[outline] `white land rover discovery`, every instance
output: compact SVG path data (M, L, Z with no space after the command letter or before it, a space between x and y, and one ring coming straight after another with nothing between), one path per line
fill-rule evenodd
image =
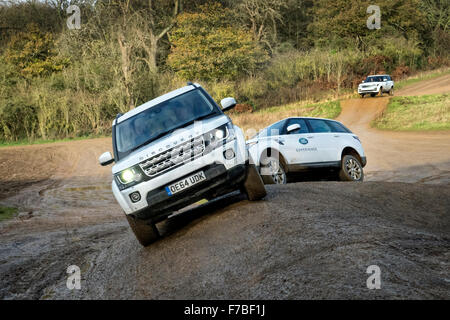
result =
M224 111L233 108L237 103L232 97L221 100L222 110L199 84L187 83L188 85L152 100L124 114L119 114L113 122L112 133L114 159L108 151L101 155L99 161L102 166L114 162L112 188L114 196L124 211L131 227L140 243L145 246L159 238L159 233L155 224L167 218L172 212L205 198L210 199L239 189L246 194L249 200L258 200L264 197L266 193L262 180L249 156L242 130L233 124Z

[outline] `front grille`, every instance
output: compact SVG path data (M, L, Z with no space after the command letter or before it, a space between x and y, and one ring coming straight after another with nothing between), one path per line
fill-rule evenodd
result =
M187 162L191 161L203 155L205 148L205 144L203 136L199 136L188 141L175 147L161 153L140 163L139 165L148 177L153 177L167 171Z

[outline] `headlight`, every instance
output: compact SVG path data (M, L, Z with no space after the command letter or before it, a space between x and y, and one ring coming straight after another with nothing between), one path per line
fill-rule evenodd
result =
M227 124L221 126L204 134L205 146L205 147L213 149L219 146L224 143L234 139L234 132L233 127L231 123L227 123Z
M115 175L120 190L130 187L143 181L145 178L143 173L139 166L135 166L124 170L120 172Z

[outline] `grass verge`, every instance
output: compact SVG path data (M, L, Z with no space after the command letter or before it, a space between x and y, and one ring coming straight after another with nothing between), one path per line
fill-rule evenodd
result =
M398 90L408 86L424 80L428 80L431 79L448 74L450 74L450 68L442 68L444 69L432 70L434 71L421 72L411 77L398 81L395 82L395 90Z
M18 209L16 208L8 207L4 207L0 206L0 222L13 218L17 213Z
M87 135L89 136L84 136L69 138L48 140L42 139L31 140L31 141L26 139L22 140L14 141L0 141L0 147L21 146L27 145L42 144L53 143L62 142L73 141L89 139L108 137L110 137L111 136L101 135Z
M372 126L379 129L399 131L418 131L441 130L450 130L450 94L441 94L439 95L409 96L407 97L395 97L391 98L386 110L376 119L372 122Z

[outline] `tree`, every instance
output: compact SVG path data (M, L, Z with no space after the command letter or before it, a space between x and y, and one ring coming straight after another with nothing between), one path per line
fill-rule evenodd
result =
M183 79L192 79L211 80L215 79L228 80L234 80L243 75L254 73L260 65L267 61L268 55L252 37L251 33L232 24L230 18L232 14L229 9L225 9L218 3L201 7L200 13L184 13L178 17L176 26L170 34L170 40L172 44L171 51L168 57L168 63Z
M23 32L20 32L13 36L7 46L5 57L6 61L16 66L20 74L24 77L29 78L39 76L47 76L54 72L62 70L69 61L58 59L52 34L47 32L41 32L36 24L28 24L27 31Z
M264 43L272 50L273 45L277 43L278 24L282 22L281 9L286 8L288 4L283 0L242 0L240 4L237 6L238 12L241 12L241 18L245 24L249 27L255 40Z
M347 46L349 40L354 43L358 48L363 49L367 48L370 44L368 39L379 38L388 35L397 35L407 38L419 36L423 30L424 21L424 17L421 11L417 0L400 0L396 1L386 0L379 0L377 3L381 10L381 29L377 30L369 30L366 25L366 21L369 16L366 11L369 5L374 4L369 0L337 0L333 1L323 0L317 0L313 8L311 13L314 17L314 21L309 25L308 29L316 42L329 44L330 40L337 42L344 42Z

